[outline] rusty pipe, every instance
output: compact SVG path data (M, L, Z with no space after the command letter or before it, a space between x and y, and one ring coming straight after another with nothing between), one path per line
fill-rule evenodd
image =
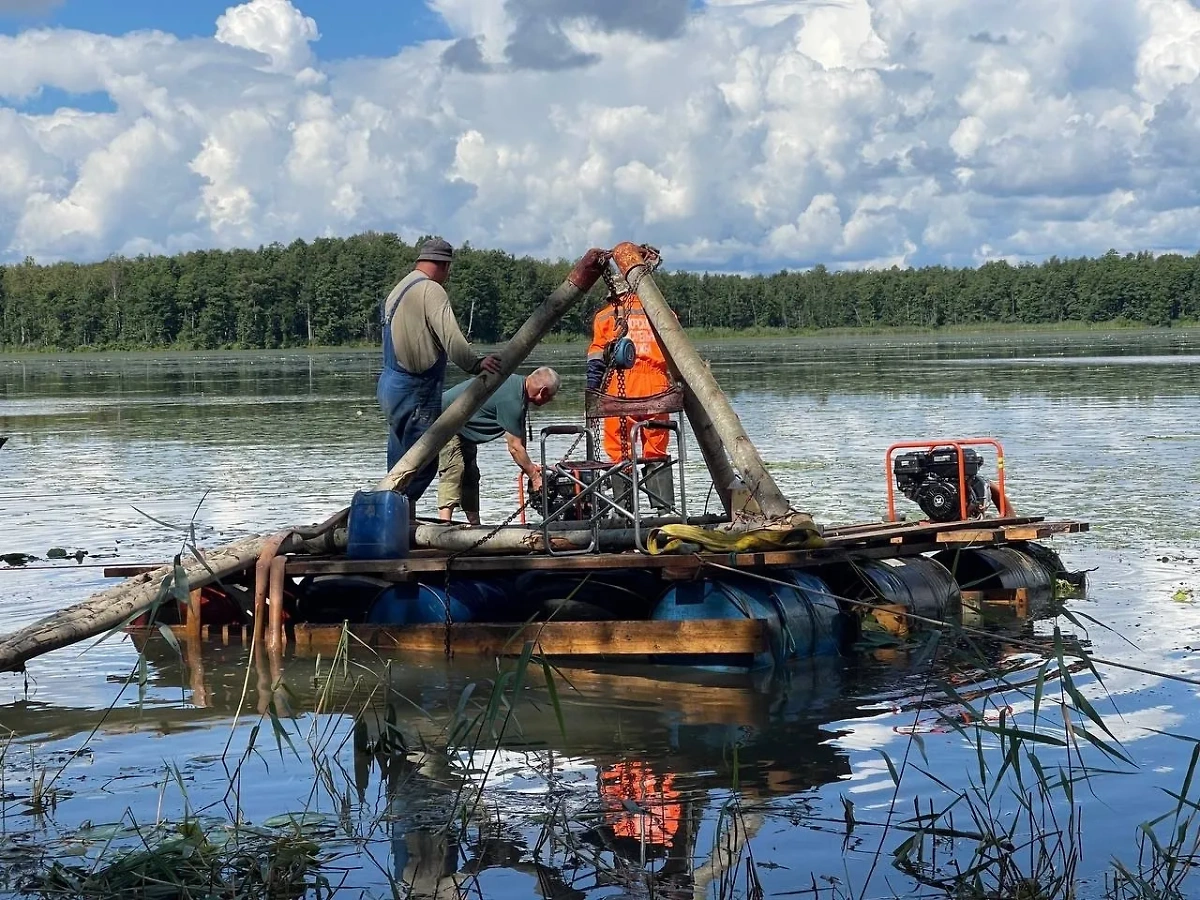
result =
M271 560L269 578L267 649L274 654L280 651L286 644L283 613L285 570L287 560L286 556L276 556Z
M259 643L264 638L263 624L267 617L267 597L270 586L269 580L272 563L283 544L295 533L290 530L284 530L270 537L264 542L255 566L255 588L253 612L254 642Z

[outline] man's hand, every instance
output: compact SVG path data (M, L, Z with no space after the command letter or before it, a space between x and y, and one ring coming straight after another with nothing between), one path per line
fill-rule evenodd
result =
M543 475L539 466L531 473L529 475L530 482L532 490L536 492L541 490L543 485Z
M486 372L492 374L498 374L501 370L501 359L499 355L494 354L490 354L482 359L480 366L482 372Z

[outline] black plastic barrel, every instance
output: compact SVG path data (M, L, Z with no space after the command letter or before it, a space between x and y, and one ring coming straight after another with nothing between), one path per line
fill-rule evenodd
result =
M949 571L935 559L919 556L912 557L870 560L822 569L822 574L839 595L850 600L885 605L899 605L914 614L939 620L958 615L962 599L959 588ZM856 603L849 603L850 613L862 608Z
M950 571L962 590L978 591L1026 589L1031 610L1037 605L1044 605L1053 597L1053 578L1047 567L1032 556L1013 547L982 547L966 549L949 549L938 552L934 557Z

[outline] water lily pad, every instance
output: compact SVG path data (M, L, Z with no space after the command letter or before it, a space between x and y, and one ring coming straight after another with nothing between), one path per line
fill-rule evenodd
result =
M115 838L133 833L132 829L121 823L113 823L90 826L82 828L74 835L79 841L107 841Z
M269 828L299 828L304 830L318 828L329 823L328 818L323 814L312 812L299 812L295 813L287 813L267 818L262 824Z
M1194 589L1190 588L1179 588L1172 594L1172 598L1175 602L1184 603L1193 602L1195 598L1194 593Z

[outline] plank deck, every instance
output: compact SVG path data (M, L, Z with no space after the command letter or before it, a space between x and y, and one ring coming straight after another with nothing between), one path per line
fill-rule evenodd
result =
M865 559L915 555L949 547L996 545L1089 531L1088 523L1073 521L1046 521L1040 517L1009 518L952 523L875 523L826 529L827 546L820 549L650 556L632 551L562 556L536 554L492 556L454 556L436 551L415 551L403 560L350 560L343 557L288 557L286 572L290 576L348 574L368 575L398 581L430 573L488 574L533 571L587 572L628 569L659 570L667 580L692 578L710 562L737 568L805 567ZM106 566L105 577L131 577L156 569L156 564Z
M722 620L670 621L564 621L527 624L471 624L387 626L348 626L355 640L382 653L401 652L443 652L448 645L453 653L494 656L518 656L528 641L534 644L535 652L545 656L635 656L693 654L755 654L768 648L765 622L750 619ZM296 625L291 638L297 653L332 652L342 639L344 628L339 625Z

